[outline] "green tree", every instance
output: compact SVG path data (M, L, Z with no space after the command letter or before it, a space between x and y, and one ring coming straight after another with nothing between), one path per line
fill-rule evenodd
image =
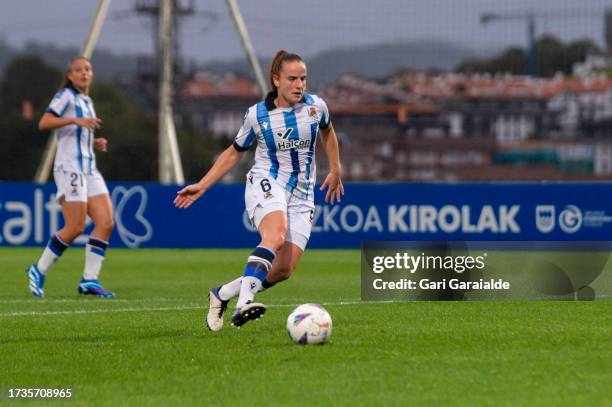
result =
M157 176L157 122L156 117L139 111L129 98L125 96L119 88L110 84L99 83L92 86L91 95L95 105L97 116L102 119L102 127L95 132L97 137L106 137L109 141L107 153L96 152L99 169L107 180L132 181L155 180Z
M593 40L587 39L583 39L581 40L577 40L568 44L566 47L566 53L568 62L572 64L577 61L584 61L589 54L601 52L600 48L596 44ZM573 69L570 66L569 69Z
M4 74L5 80L0 83L0 104L3 108L3 113L0 117L0 142L3 147L0 151L0 180L31 180L39 164L50 133L38 130L38 122L61 81L62 73L45 65L38 57L19 57L8 64ZM157 116L151 112L147 113L139 108L139 101L117 86L108 83L94 82L91 92L97 116L102 119L102 127L96 131L96 137L106 137L109 141L107 153L96 152L98 167L108 181L152 181L158 178L158 133ZM213 154L217 149L209 137L199 136L192 126L187 123L177 130L179 143L186 179L191 180L198 179L211 166ZM24 99L32 101L35 110L33 119L21 118L21 106Z
M0 180L31 180L40 161L50 133L38 131L38 121L61 82L62 73L45 65L38 57L19 57L8 64L4 74L4 80L0 85L0 104L3 108L3 114L0 118L0 159L3 164L0 168ZM97 114L103 121L102 127L95 135L109 138L109 153L97 152L98 165L107 180L125 180L129 181L154 180L157 176L157 124L156 117L139 111L135 103L117 87L111 84L94 83L91 92ZM34 117L30 119L21 118L21 104L24 99L30 100L34 107Z
M33 179L36 169L41 159L45 144L47 139L46 134L38 130L37 121L23 119L17 112L0 115L0 153L0 180L29 180Z
M571 61L566 52L566 48L562 42L556 38L551 36L544 36L536 43L536 51L538 67L538 76L547 77L552 77L558 72L562 72L566 74L571 74L571 70L573 63L578 61Z
M121 181L154 181L158 179L158 130L157 115L150 113L144 113L137 108L137 104L130 97L126 97L120 89L110 84L96 84L92 90L92 97L95 103L97 115L103 120L101 129L96 132L98 136L109 138L108 153L97 153L98 166L106 179ZM177 135L185 179L190 180L198 180L212 164L213 155L217 150L211 141L212 137L200 136L189 122L184 119L182 127L177 127Z
M38 130L37 124L40 116L57 90L63 74L58 70L44 64L41 59L31 56L19 56L8 63L3 74L3 80L0 84L0 108L3 113L0 117L0 163L0 179L7 180L28 180L32 179L39 163L47 140L46 134ZM25 99L30 101L34 108L34 117L30 119L21 118L22 103Z
M46 107L56 91L57 91L63 76L62 72L45 64L41 59L35 56L30 56L24 55L13 59L6 67L4 75L4 80L0 86L1 98L1 108L4 113L11 112L20 112L22 107L22 103L25 99L31 102L36 112L40 111Z
M212 136L203 136L199 134L189 122L185 120L182 128L177 128L177 135L185 179L191 181L198 181L212 165L213 155L221 151L218 147L214 145Z
M537 41L535 50L538 64L538 76L550 77L560 72L571 76L574 63L584 61L589 53L600 51L593 41L587 39L579 40L566 44L553 36L547 35L542 37ZM491 59L475 59L464 61L457 67L455 71L466 73L509 73L523 75L528 74L528 53L525 49L517 47L511 47Z
M498 56L488 60L486 59L471 59L463 62L455 69L459 72L466 73L501 73L524 74L527 69L527 54L522 48L514 47L506 50Z

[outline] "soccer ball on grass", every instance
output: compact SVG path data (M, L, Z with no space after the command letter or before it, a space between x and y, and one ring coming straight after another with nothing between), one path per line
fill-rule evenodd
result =
M287 332L295 344L322 344L328 340L332 332L332 320L330 315L321 305L315 304L302 304L295 309L289 316L287 320Z

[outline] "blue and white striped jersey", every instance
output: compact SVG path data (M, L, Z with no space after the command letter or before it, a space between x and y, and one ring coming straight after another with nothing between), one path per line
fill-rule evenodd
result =
M325 129L329 126L330 120L328 109L324 100L316 95L304 94L302 101L289 108L280 108L275 106L274 102L275 94L270 93L265 100L253 105L248 109L242 126L234 140L234 147L240 151L245 151L256 141L255 163L250 171L255 174L272 177L290 192L304 199L313 200L313 191L316 178L315 149L318 130Z
M93 145L94 136L93 131L87 128L74 125L69 125L53 130L58 139L58 146L55 158L54 167L55 170L61 169L72 172L78 172L86 174L93 174L97 171ZM68 87L61 90L55 95L46 111L58 117L69 118L87 117L85 118L95 118L96 116L92 100L89 96L79 93L74 87Z

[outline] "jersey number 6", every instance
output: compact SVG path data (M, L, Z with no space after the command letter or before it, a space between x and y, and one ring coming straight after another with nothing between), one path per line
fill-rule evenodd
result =
M262 190L265 193L270 191L271 190L271 186L268 179L262 179L260 183Z

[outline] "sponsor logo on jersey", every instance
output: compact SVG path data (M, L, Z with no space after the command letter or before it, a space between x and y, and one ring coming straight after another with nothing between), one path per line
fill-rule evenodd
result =
M283 132L277 132L276 136L282 140L277 143L277 150L281 151L293 149L302 149L310 147L311 140L299 139L289 139L289 136L293 133L293 128L288 128Z
M278 137L286 140L292 132L293 130L293 128L287 128L284 133L282 132L277 132L276 134Z
M301 139L294 140L295 140L279 141L277 144L277 150L281 151L293 149L300 149L309 148L311 144L311 140Z

